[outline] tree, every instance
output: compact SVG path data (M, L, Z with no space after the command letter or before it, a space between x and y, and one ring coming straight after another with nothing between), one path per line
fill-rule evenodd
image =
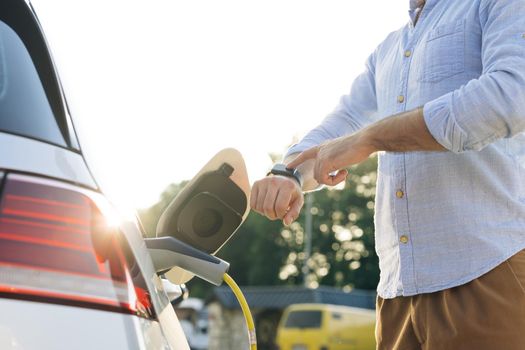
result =
M344 189L327 189L309 194L314 197L311 210L313 231L312 240L312 254L306 263L310 271L307 277L307 285L314 287L321 284L348 288L375 289L379 275L378 261L374 246L373 212L375 192L376 170L376 157L351 168ZM290 252L281 271L281 278L302 281L301 268L305 261L305 256L303 252L305 211L303 210L298 220L288 228L283 228L281 232L282 239Z

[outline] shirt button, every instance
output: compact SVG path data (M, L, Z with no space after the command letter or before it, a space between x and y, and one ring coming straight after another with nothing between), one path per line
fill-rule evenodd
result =
M403 198L404 196L404 192L402 190L398 190L397 192L396 190L396 197L399 198Z
M409 57L410 57L412 52L410 50L406 50L404 53L404 56L408 58Z
M399 239L401 243L405 244L408 243L409 240L407 236L405 235L400 236L400 239Z
M397 97L397 101L400 103L403 103L405 99L406 98L402 95L400 95Z

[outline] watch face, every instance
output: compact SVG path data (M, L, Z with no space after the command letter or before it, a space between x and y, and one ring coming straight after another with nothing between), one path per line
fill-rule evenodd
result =
M286 168L287 167L283 164L275 164L272 169L271 172L272 174L276 175L293 176L293 170Z
M275 169L276 167L276 170L283 172L289 172L289 169L283 164L276 164Z

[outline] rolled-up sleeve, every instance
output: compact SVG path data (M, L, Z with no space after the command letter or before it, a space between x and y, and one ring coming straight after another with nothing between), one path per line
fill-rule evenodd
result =
M312 130L298 143L292 146L287 152L285 157L291 154L300 152L317 145L327 140L339 137L357 131L371 123L373 114L377 112L377 105L375 79L375 52L366 60L366 68L354 81L350 93L341 97L339 103L332 113L325 117L321 124Z
M525 5L523 1L507 0L481 0L480 19L482 26L482 54L483 74L478 78L470 81L460 88L429 102L424 105L424 118L429 131L440 144L449 150L456 153L473 150L479 150L497 139L511 137L525 130Z

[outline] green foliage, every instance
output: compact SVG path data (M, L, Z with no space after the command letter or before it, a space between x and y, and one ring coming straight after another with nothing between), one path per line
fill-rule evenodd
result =
M281 262L286 258L288 252L276 246L276 242L280 235L280 231L282 227L282 223L278 221L271 221L252 211L245 222L238 230L235 235L221 251L218 255L223 259L231 263L230 274L234 277L238 284L245 285L274 285L281 284L278 277L281 266Z
M374 247L373 211L374 205L376 174L376 159L372 158L367 161L350 169L350 173L343 189L327 189L309 194L313 197L313 204L311 209L312 221L312 254L306 263L309 271L306 277L308 286L327 285L348 288L375 289L379 275L378 261ZM301 269L306 260L303 250L305 210L303 210L299 219L288 228L282 228L282 238L290 251L281 271L280 278L297 280L301 279Z
M372 158L351 169L344 189L327 189L308 194L314 198L311 210L312 220L312 254L306 262L309 270L306 277L308 286L327 285L348 288L375 289L379 276L378 260L374 248L373 211L376 177L376 159ZM305 263L304 244L304 234L305 212L304 208L298 220L288 227L284 227L280 221L271 221L252 211L244 223L230 240L221 250L218 255L231 264L230 273L239 284L245 286L265 285L304 284L302 270ZM170 202L186 183L171 184L163 193L158 203L139 214L148 235L154 235L156 223L162 212ZM211 290L206 283L194 278L189 284L193 296L206 297Z

